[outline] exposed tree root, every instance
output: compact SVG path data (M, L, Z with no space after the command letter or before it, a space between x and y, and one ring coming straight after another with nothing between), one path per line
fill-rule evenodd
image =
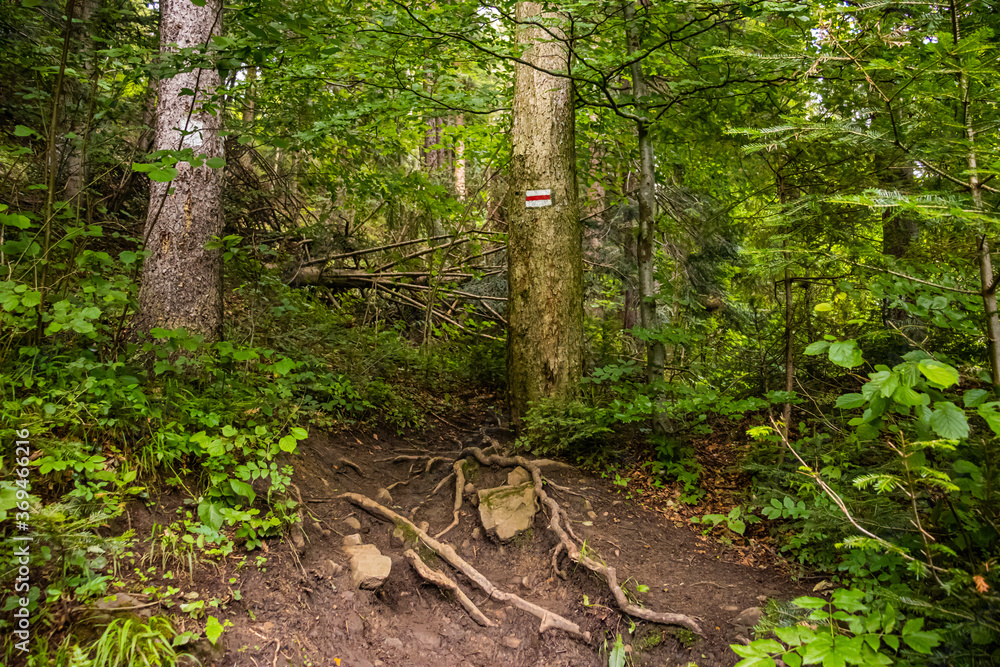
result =
M360 477L365 477L364 473L361 467L357 464L346 458L342 457L338 458L336 462L345 466L351 468L356 471Z
M467 459L458 459L453 465L453 474L455 478L455 495L453 509L453 521L444 529L435 536L435 539L439 539L449 532L453 528L457 526L459 522L460 511L462 507L465 482L464 467Z
M495 627L494 623L486 617L458 585L455 581L443 573L433 569L424 563L415 551L410 549L403 553L418 574L424 579L442 588L453 592L463 607L478 624L487 627Z
M643 608L631 603L618 583L616 570L593 559L580 551L578 545L582 546L582 541L574 535L567 519L565 529L561 519L566 516L561 506L544 491L541 470L542 465L552 465L549 460L529 460L522 456L507 457L495 454L488 457L480 448L472 447L463 451L462 455L474 456L481 465L507 467L520 466L531 472L534 482L536 494L549 511L549 522L548 527L557 537L571 560L603 578L607 584L620 610L628 615L657 623L684 627L699 635L704 636L699 626L691 617L681 614L658 612ZM554 552L553 560L557 563L559 552Z
M365 510L399 525L405 526L417 536L419 540L455 569L464 575L492 599L506 602L541 619L539 632L543 633L550 629L559 629L586 642L590 642L590 633L582 631L579 625L528 601L515 594L507 593L498 589L482 574L458 555L454 548L431 537L411 522L400 515L363 495L352 493L344 493L340 497Z
M427 460L423 470L414 475L413 472L413 465L411 464L407 479L398 481L385 488L390 491L397 487L405 486L421 475L429 473L432 469L434 465L440 462L449 462L454 460L450 458L441 456L400 456L387 459L381 459L382 462L395 462L414 461Z

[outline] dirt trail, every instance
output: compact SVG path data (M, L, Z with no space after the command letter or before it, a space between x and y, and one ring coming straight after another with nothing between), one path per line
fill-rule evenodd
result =
M345 491L375 498L379 489L408 478L411 463L388 461L400 453L455 454L461 445L484 445L479 429L447 425L399 437L382 432L316 435L300 444L301 454L295 462L295 482L306 503L306 548L295 550L288 540L267 544L263 567L254 567L254 554L239 569L231 558L217 570L202 567L193 583L204 599L229 599L220 611L234 625L226 631L222 648L200 655L205 665L314 665L352 667L428 665L440 667L512 665L565 666L607 666L607 652L619 632L626 638L633 665L732 665L738 660L727 646L737 639L732 620L745 608L760 605L764 596L788 599L802 593L778 568L736 563L737 554L615 494L606 481L566 468L546 470L545 476L587 498L552 491L590 551L618 570L619 582L649 586L639 598L643 607L693 616L707 635L701 640L686 632L640 621L629 638L630 620L620 615L605 584L564 560L567 580L557 578L551 568L551 551L556 539L546 531L544 514L536 516L533 535L502 546L472 531L480 524L477 509L465 503L459 525L442 538L501 589L512 592L578 623L595 638L589 645L554 630L539 635L537 618L490 599L459 577L455 578L496 627L478 626L456 602L417 576L403 554L405 547L391 535L394 527L335 497ZM415 522L426 521L434 535L452 521L453 483L428 500L429 493L451 470L445 462L392 491L392 507ZM379 591L356 590L351 584L348 558L341 550L343 535L357 532L392 560L391 573ZM510 469L481 468L473 482L478 489L503 484ZM432 567L455 577L454 572L438 559ZM412 469L423 471L425 462L418 462ZM359 466L363 476L344 460Z

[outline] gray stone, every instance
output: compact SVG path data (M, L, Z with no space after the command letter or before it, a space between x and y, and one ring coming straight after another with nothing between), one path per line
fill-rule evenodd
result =
M344 547L348 547L362 545L361 535L356 533L355 534L351 534L344 537L342 543Z
M380 488L377 493L375 499L378 502L384 505L393 505L393 499L389 491L384 488Z
M341 574L343 570L343 567L332 560L327 559L320 564L319 571L322 576L329 578L337 576Z
M733 625L742 628L752 629L759 623L763 615L763 610L759 607L749 607L740 613L733 621Z
M522 467L518 466L507 475L507 484L510 486L519 486L533 480L530 473Z
M481 521L486 531L495 535L500 541L508 541L532 527L537 507L535 491L531 482L513 487L507 486L479 490L478 496L480 501L479 510Z
M361 524L359 520L355 517L348 517L342 522L348 527L355 531L359 531L361 528Z
M390 648L398 650L403 650L403 642L397 638L389 637L384 640L383 644L386 648Z
M519 648L521 641L513 635L502 637L501 642L505 647L515 650Z
M435 649L441 646L441 637L436 633L424 630L414 630L413 635L417 642L426 648Z
M592 511L587 511L587 515L590 520L596 520L597 516L596 512Z
M464 493L467 494L471 495L471 494L475 493L475 486L470 482L465 484L464 489Z
M365 626L363 619L355 612L347 613L346 626L349 636L358 636L363 634Z
M478 526L473 529L472 534L472 538L475 540L480 540L482 537L482 529Z
M376 546L370 544L356 545L343 548L350 556L351 579L354 586L362 589L371 590L378 589L389 575L392 562L390 558L382 555Z

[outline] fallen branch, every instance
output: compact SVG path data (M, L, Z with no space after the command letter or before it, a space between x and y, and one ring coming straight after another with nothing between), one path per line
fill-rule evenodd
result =
M559 629L588 643L591 638L589 632L582 631L578 624L528 601L515 594L505 592L497 588L482 574L458 555L452 546L439 542L411 522L400 515L363 495L352 493L344 493L340 497L372 514L406 527L418 537L420 541L455 569L464 575L492 599L508 603L541 619L539 632L543 633L550 629Z
M415 551L409 549L403 554L410 562L416 572L424 579L444 589L452 591L469 614L478 624L487 627L495 627L494 623L488 619L462 590L457 583L446 575L429 567L423 562Z

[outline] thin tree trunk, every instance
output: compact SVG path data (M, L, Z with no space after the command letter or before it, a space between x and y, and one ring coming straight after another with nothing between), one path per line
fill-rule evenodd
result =
M84 55L83 66L89 73L93 85L81 86L78 81L74 86L75 95L71 93L69 102L75 107L83 107L85 101L88 113L83 123L68 110L66 128L68 132L78 135L76 139L67 140L66 176L63 199L80 205L77 200L86 185L87 177L87 160L86 153L87 139L90 129L97 73L97 66L92 35L91 19L99 7L99 0L82 0L75 18L80 21L80 26L73 31L80 50Z
M171 329L183 327L190 333L203 335L207 341L217 340L222 334L221 254L219 250L205 250L206 243L222 233L222 170L203 166L194 168L188 163L176 163L177 175L171 183L150 182L150 205L145 227L145 248L149 253L144 262L141 288L139 293L140 311L137 324L144 332L156 327ZM221 82L215 68L179 73L172 77L161 79L158 87L155 150L192 148L195 154L210 158L223 156L223 142L219 134L219 117L201 109L201 104L211 97ZM160 52L167 53L173 43L182 48L204 48L213 35L221 32L221 0L209 0L200 7L186 0L161 0ZM195 96L181 94L184 89L195 91Z
M513 108L512 151L508 205L509 232L508 371L512 423L519 426L531 403L546 397L570 397L583 371L583 305L582 226L579 220L575 166L575 116L573 86L569 79L550 75L523 64L516 65ZM541 28L526 24L536 20L557 23L561 16L555 13L542 13L543 3L518 1L515 12L519 23L516 35L526 61L548 71L568 71L568 50L563 42L554 40ZM546 200L526 201L526 191L551 190L548 206L533 206ZM559 35L555 24L550 30Z
M990 247L987 232L978 237L978 259L985 319L985 327L988 343L988 353L991 370L991 380L994 387L1000 386L1000 317L997 304L996 285L990 253ZM980 212L983 208L982 188L978 176L978 167L975 149L975 134L971 111L971 83L964 70L960 74L959 81L962 119L965 137L968 143L967 163L969 174L968 186L972 196L974 208ZM956 2L951 0L950 5L954 43L957 47L961 39Z
M638 197L638 218L637 257L639 285L639 310L641 327L649 331L655 330L659 324L657 312L654 257L655 215L656 202L655 159L646 121L641 120L636 122L640 157L640 181ZM665 349L662 342L651 341L647 343L647 383L662 379L665 362ZM634 2L627 1L623 7L627 29L628 53L633 57L640 49L641 38L639 23L636 19ZM631 64L632 90L640 116L644 110L643 99L647 94L641 61L636 60Z
M466 161L464 155L464 141L460 133L461 129L455 134L454 165L454 178L456 198L460 201L464 201L467 195L466 182ZM460 114L455 117L455 125L460 128L464 128L464 117Z
M784 272L785 325L785 391L790 392L794 391L795 369L794 341L793 332L793 303L792 280L787 263ZM791 423L792 404L786 402L783 407L784 437L788 439ZM783 464L784 452L782 449L780 457Z

